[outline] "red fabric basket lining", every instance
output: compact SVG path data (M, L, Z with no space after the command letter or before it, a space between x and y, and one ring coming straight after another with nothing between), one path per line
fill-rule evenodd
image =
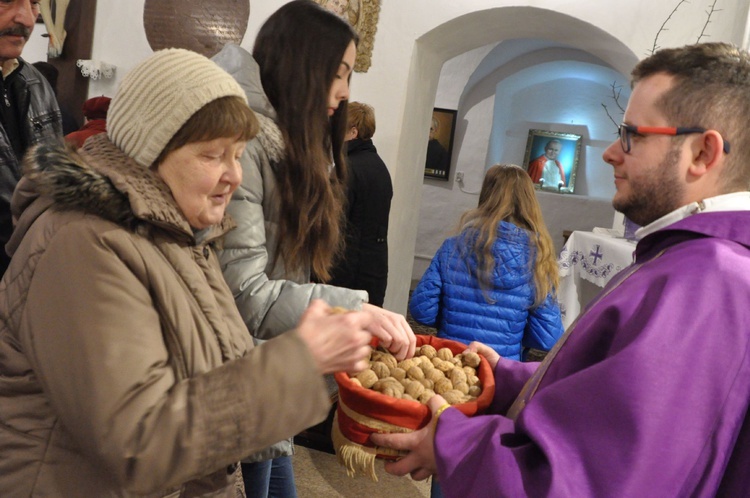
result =
M352 383L348 374L340 372L334 375L339 387L339 399L351 410L361 415L412 430L420 429L429 422L431 415L428 407L416 401L397 399ZM469 402L452 406L469 416L484 412L489 406L494 395L495 385L492 369L486 359L480 355L481 361L477 373L482 385L482 392L479 397ZM339 405L337 412L340 430L345 437L355 443L367 446L373 446L369 441L369 434L377 431L355 421L346 415ZM468 346L458 342L427 335L417 335L417 347L428 344L438 349L447 347L455 354L462 353ZM373 340L373 347L377 346L377 340Z

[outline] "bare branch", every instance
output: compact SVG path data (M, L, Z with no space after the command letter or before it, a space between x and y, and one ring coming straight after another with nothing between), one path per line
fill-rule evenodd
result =
M660 47L658 44L658 38L663 32L668 31L667 24L673 17L681 6L685 3L691 3L687 0L679 0L678 2L667 18L662 24L657 33L654 39L653 45L649 55L653 55ZM719 0L712 0L711 4L706 11L707 18L696 43L700 43L703 38L710 37L706 33L708 27L711 23L711 19L714 14L723 10L715 8ZM625 114L625 108L620 101L622 86L614 82L610 85L611 89L611 97L621 114ZM618 121L613 118L606 104L601 103L608 117L616 127L620 127Z
M622 85L617 85L617 81L613 81L610 86L612 94L611 97L615 104L619 110L621 115L624 115L625 111L625 108L620 101L620 98L622 89ZM620 127L619 126L619 122L613 118L609 111L609 109L606 104L602 103L600 104L604 109L609 119L612 121L616 128Z
M612 93L612 97L615 103L622 113L624 114L625 108L620 102L620 98L622 87L622 85L617 85L616 82L612 82L611 87Z
M665 28L666 24L670 21L672 17L678 9L683 3L690 3L686 0L680 0L673 10L664 22L658 31L655 37L653 46L649 54L652 55L660 48L657 44L658 38L661 32L669 30Z
M615 125L616 129L619 129L619 124L611 115L607 107L604 103L601 103L601 106L604 108L605 112L614 125Z
M698 38L697 43L700 43L701 39L710 35L705 35L705 32L708 26L711 22L711 18L714 12L720 11L722 9L716 9L716 4L718 0L714 0L709 9L706 13L707 13L707 18L702 30Z

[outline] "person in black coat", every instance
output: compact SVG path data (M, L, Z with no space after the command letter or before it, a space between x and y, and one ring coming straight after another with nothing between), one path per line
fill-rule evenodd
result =
M59 71L55 66L48 62L43 61L39 61L32 64L47 80L54 90L56 97L58 96L58 91L57 83L59 75ZM74 132L78 130L80 126L72 113L64 102L60 102L58 97L58 104L61 113L63 134L66 135Z
M54 140L63 135L60 111L53 89L41 73L31 64L26 62L21 55L34 27L40 11L40 2L17 2L1 1L0 6L0 87L1 100L0 111L0 278L10 264L10 257L4 249L13 232L13 225L10 201L16 186L22 175L22 160L27 149L43 141Z
M388 252L387 237L390 207L393 193L392 183L388 169L378 154L372 140L375 130L375 117L373 108L366 104L351 101L348 105L347 139L349 176L347 194L348 201L347 212L346 246L344 253L333 269L329 284L369 292L369 303L382 307L387 284L388 264Z

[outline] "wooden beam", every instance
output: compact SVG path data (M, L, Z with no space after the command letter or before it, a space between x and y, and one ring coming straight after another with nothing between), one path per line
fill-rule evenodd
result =
M89 79L81 75L80 68L76 66L77 59L91 59L96 11L97 0L71 0L65 18L65 28L67 33L61 57L47 60L58 69L59 73L57 85L58 101L70 111L79 123L83 124L82 105L88 97Z

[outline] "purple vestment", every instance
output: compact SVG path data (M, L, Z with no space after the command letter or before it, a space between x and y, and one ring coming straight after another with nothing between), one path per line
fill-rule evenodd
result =
M665 497L750 496L750 419L746 419L750 393L750 212L733 211L696 214L645 237L636 247L636 262L616 276L566 333L533 394L515 419L504 416L537 365L501 360L496 369L497 386L491 414L469 418L450 408L441 415L434 446L442 489L447 497L549 496L554 497Z

